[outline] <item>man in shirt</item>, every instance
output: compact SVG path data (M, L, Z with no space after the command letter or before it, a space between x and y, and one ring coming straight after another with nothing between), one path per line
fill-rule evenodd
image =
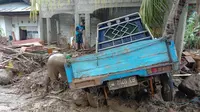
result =
M83 32L85 29L85 27L83 22L81 22L76 28L76 41L77 45L76 46L76 50L81 49L79 48L83 48Z

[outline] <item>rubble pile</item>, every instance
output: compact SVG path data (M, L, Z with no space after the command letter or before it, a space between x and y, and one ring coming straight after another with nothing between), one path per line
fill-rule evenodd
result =
M186 73L195 74L200 72L200 51L198 50L193 51L195 50L191 51L186 52L188 51L183 52L183 56L181 62L181 73Z
M39 68L40 68L46 63L49 56L48 54L44 55L46 54L35 54L26 52L22 52L22 53L18 50L6 47L7 46L1 46L0 49L1 52L3 52L1 59L0 65L5 68L9 68L11 70L16 72L20 72L26 74L28 74L38 69Z
M7 45L7 38L3 37L0 37L0 45Z
M43 68L42 68L37 71L33 72L30 74L26 76L19 77L17 77L21 79L14 78L16 79L12 80L15 82L14 87L18 88L18 93L22 94L27 93L25 94L31 93L33 97L34 96L40 96L44 94L45 88L44 90L45 84L45 79L47 76L47 68L45 67Z

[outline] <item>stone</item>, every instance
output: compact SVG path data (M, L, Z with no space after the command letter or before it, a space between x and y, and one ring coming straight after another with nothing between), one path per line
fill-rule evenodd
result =
M86 92L79 90L81 91L76 91L73 95L73 101L77 106L81 106L84 107L89 105L87 98L87 96Z
M4 69L0 69L0 85L6 85L10 83L11 83L11 81L13 77L13 75L11 71L7 71Z
M119 99L111 98L113 99L109 99L108 98L107 103L110 108L111 109L116 112L135 112L132 110L136 110L138 105L136 102L124 102L123 100ZM143 112L145 112L144 110Z
M184 93L189 97L191 97L200 96L200 75L193 75L187 78L183 81L181 83L178 87L179 90Z

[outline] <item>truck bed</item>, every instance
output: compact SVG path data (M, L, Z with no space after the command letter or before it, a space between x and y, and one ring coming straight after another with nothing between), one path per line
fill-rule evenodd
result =
M165 41L161 39L155 39L153 40L147 40L135 43L130 44L116 48L111 49L94 54L83 56L78 58L72 59L70 64L65 64L66 74L67 72L68 82L71 83L85 81L93 79L98 80L98 81L93 82L97 84L94 85L96 85L100 84L107 80L112 80L125 77L132 76L136 75L146 77L144 76L148 76L146 69L147 68L155 65L164 64L170 64L174 62L178 62L178 59L177 59L175 47L173 41L172 41L170 45L167 45L166 41Z

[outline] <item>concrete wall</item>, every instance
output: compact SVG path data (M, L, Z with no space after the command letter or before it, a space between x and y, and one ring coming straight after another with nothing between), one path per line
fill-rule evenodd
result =
M41 9L40 14L42 18L52 17L53 15L63 13L71 14L80 13L94 13L92 12L98 9L105 8L122 7L137 7L141 5L141 1L143 0L114 0L114 3L113 0L101 0L97 2L97 0L70 0L70 2L67 0L52 0L51 3L49 3L46 1L42 1Z
M4 34L8 37L10 35L12 35L12 17L7 16L3 17L5 18L5 23L6 27L5 25L6 29L6 33L5 31L6 34Z
M60 28L60 30L61 36L66 37L70 37L74 36L74 31L75 33L74 28L74 16L70 14L59 14Z
M56 14L64 13L69 14L73 14L74 12L74 6L75 0L70 0L70 3L69 0L53 0L49 1L52 3L48 3L48 0L43 0L42 3L41 8L40 15L42 18L51 17Z
M27 27L33 27L37 29L34 29L38 31L38 37L36 38L39 38L40 32L38 20L34 21L32 21L29 17L29 15L25 16L16 16L12 17L12 27L13 25L12 30L13 31L15 32L16 40L20 40L20 36L19 31L20 27L24 26Z
M6 32L5 21L4 16L0 16L0 27L2 30L2 34L4 37Z
M91 36L89 40L91 44L91 46L95 45L96 44L97 30L97 24L101 22L102 21L97 18L93 17L91 17L91 27L90 25L91 29L90 27L91 31Z
M80 13L86 13L84 12L92 13L94 11L98 9L105 8L121 7L137 7L141 5L141 1L143 0L113 0L115 1L111 0L104 0L104 1L102 0L97 2L96 0L75 0L76 2L75 8L75 12ZM88 8L85 8L86 7Z

